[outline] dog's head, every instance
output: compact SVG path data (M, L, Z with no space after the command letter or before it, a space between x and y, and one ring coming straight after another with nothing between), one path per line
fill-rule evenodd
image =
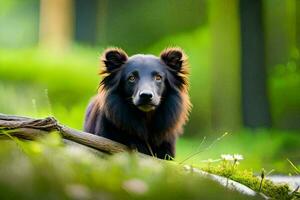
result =
M128 102L143 112L147 112L155 110L160 104L168 87L178 90L182 89L182 85L187 84L186 76L187 72L185 68L186 56L180 48L169 48L164 50L159 57L148 55L139 54L128 57L126 53L122 50L117 48L112 48L105 51L102 57L102 60L104 64L104 69L102 73L105 75L102 83L106 89L119 89L119 91Z

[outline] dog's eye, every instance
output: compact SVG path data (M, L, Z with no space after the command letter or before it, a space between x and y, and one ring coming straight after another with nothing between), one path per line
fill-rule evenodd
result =
M130 77L129 75L128 81L131 82L135 82L136 79L135 76L131 75Z
M155 75L155 80L159 82L163 79L162 78L160 75Z

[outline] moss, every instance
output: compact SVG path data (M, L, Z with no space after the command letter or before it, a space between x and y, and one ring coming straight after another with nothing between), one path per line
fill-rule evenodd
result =
M299 196L299 192L291 194L292 192L287 184L276 184L272 182L272 181L265 178L264 178L262 182L261 188L260 190L261 178L259 177L254 175L252 171L246 170L239 170L234 167L230 166L224 166L223 164L216 166L211 166L202 168L203 170L213 174L216 174L230 179L238 182L249 187L250 188L258 192L261 192L267 196L273 199L295 199Z
M253 197L249 197L235 191L231 191L209 179L191 174L183 173L175 162L163 162L159 160L150 158L141 158L134 154L125 153L108 156L104 158L76 146L64 145L58 134L53 134L39 141L29 141L25 142L17 140L9 141L0 141L0 192L2 199L115 199L220 199L256 199Z

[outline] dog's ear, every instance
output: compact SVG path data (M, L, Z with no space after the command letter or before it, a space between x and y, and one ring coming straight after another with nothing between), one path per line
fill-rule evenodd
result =
M185 61L186 57L182 49L180 48L167 48L161 52L160 57L165 64L172 69L176 71L181 71L182 68Z
M126 53L122 49L118 48L109 48L105 50L102 56L102 62L103 62L105 67L105 71L110 73L118 69L127 61L128 57Z

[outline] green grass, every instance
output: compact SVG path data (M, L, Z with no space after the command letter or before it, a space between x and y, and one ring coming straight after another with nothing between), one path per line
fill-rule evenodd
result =
M100 79L97 75L99 62L100 52L77 49L73 52L69 54L57 55L39 51L35 49L29 50L0 50L0 112L37 117L52 115L58 118L61 122L78 129L82 128L82 124L85 108L90 98L97 93L97 87Z
M140 158L136 156L138 155L125 153L107 157L100 157L90 152L76 146L65 146L58 134L52 134L38 141L23 142L16 139L8 141L0 140L1 145L0 152L0 191L2 199L205 199L209 198L214 199L254 199L229 190L208 179L199 176L195 174L186 173L182 168L172 162L161 161L150 158Z
M267 170L274 170L274 174L282 173L286 174L295 173L287 158L299 165L300 157L300 150L299 148L300 140L298 132L267 131L263 130L252 131L248 130L249 131L243 131L230 133L218 141L217 140L210 149L206 149L215 139L210 136L210 138L206 140L200 145L203 139L204 138L179 138L177 145L177 155L176 160L180 162L186 159L190 155L194 153L199 149L199 154L184 162L202 167L207 165L206 160L211 159L219 159L221 154L242 154L245 159L241 164L241 169L249 169L258 172L263 168Z
M0 189L1 197L5 199L125 199L240 199L259 199L259 196L254 197L244 196L234 191L232 191L198 174L186 169L182 163L154 159L150 157L147 158L138 156L134 153L122 153L111 156L105 155L99 155L79 146L65 145L62 140L59 134L53 133L36 141L21 141L15 138L0 140L1 147L0 152ZM295 193L291 196L291 191L287 185L277 185L264 178L260 189L261 178L257 177L249 170L242 170L239 165L232 161L221 160L216 163L211 163L201 169L234 180L243 184L274 199L295 199L299 193ZM8 134L4 131L0 130L0 134ZM244 159L239 162L243 163Z

